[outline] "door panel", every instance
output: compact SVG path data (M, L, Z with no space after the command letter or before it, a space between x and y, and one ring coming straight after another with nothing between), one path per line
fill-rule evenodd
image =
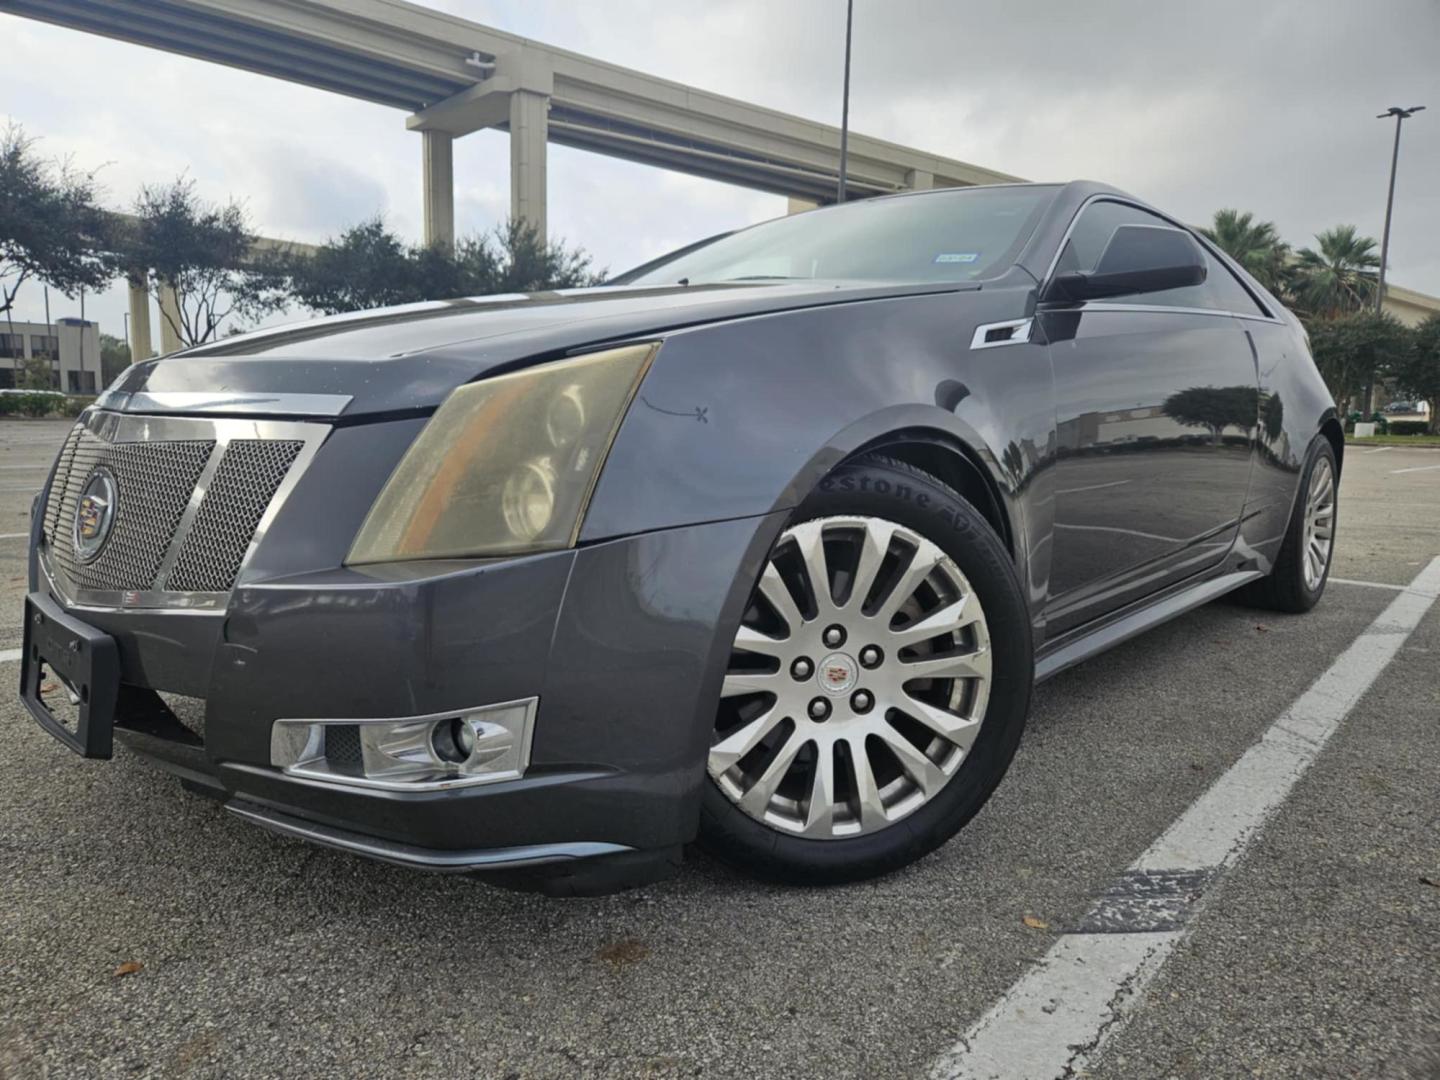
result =
M1258 409L1258 387L1254 354L1239 321L1220 313L1094 304L1040 315L1051 347L1055 384L1058 457L1055 476L1049 633L1062 633L1217 562L1231 546L1249 483Z

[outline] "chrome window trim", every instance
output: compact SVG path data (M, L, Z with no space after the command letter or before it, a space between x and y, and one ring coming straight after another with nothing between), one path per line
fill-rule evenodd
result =
M221 415L264 413L274 415L334 417L340 415L353 399L351 395L304 393L264 394L260 393L189 391L127 391L108 390L96 401L96 407L121 413L144 414L168 414L175 413Z
M1279 325L1286 325L1285 321L1277 317L1253 313L1232 312L1229 313L1236 318Z
M1077 310L1143 310L1177 312L1196 312L1230 316L1283 325L1284 321L1278 317L1262 313L1266 306L1252 292L1208 242L1192 229L1161 212L1130 199L1108 192L1101 192L1087 197L1077 209L1060 240L1037 289L1036 296L1042 295L1053 278L1060 259L1081 215L1095 202L1113 202L1153 216L1192 237L1232 275L1261 312L1243 313L1219 309L1187 307L1166 307L1147 305L1112 305L1105 307L1093 302Z
M1237 318L1269 323L1280 324L1280 320L1261 315L1241 313L1219 309L1137 304L1113 303L1106 301L1093 301L1074 308L1076 312L1097 311L1122 312L1142 312L1195 315ZM1051 310L1068 310L1056 308Z
M970 348L974 350L1026 344L1030 343L1033 318L1028 317L978 325L972 336ZM1004 340L992 341L985 340L988 333L993 330L1013 328L1015 332L1012 336Z
M215 443L168 546L150 588L142 590L97 590L76 588L49 558L49 542L42 526L38 560L55 596L68 607L100 612L142 610L150 613L224 609L231 593L176 591L163 588L188 538L205 495L231 442L238 439L302 441L303 447L273 495L246 548L235 580L238 586L255 551L331 429L328 424L231 418L147 416L91 408L78 420L93 434L112 443L202 440Z

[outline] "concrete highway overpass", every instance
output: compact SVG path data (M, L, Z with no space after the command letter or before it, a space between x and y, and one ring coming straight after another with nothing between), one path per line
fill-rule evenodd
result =
M0 10L336 92L407 112L406 126L421 135L425 241L453 243L453 139L489 127L510 134L511 215L546 230L546 144L552 142L790 197L806 204L834 201L838 178L840 129L600 61L400 0L0 0ZM848 149L847 188L856 198L909 189L1005 182L1018 177L851 132Z

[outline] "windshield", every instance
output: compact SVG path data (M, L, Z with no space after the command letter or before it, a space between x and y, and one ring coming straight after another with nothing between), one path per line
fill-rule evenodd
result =
M910 282L962 282L998 276L1010 266L1057 189L1053 186L1026 185L953 189L921 195L860 201L774 220L734 233L624 277L627 284L660 284L809 279Z

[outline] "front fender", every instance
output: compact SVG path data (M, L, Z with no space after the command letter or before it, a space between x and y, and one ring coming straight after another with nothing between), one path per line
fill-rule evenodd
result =
M667 337L619 432L591 503L580 537L582 542L724 519L764 515L793 508L844 458L899 431L928 431L969 450L999 490L1022 564L1046 529L1044 488L1055 443L1052 379L1048 350L1040 343L976 350L970 347L975 326L1024 316L1034 283L964 293L906 297L785 313L698 328Z

